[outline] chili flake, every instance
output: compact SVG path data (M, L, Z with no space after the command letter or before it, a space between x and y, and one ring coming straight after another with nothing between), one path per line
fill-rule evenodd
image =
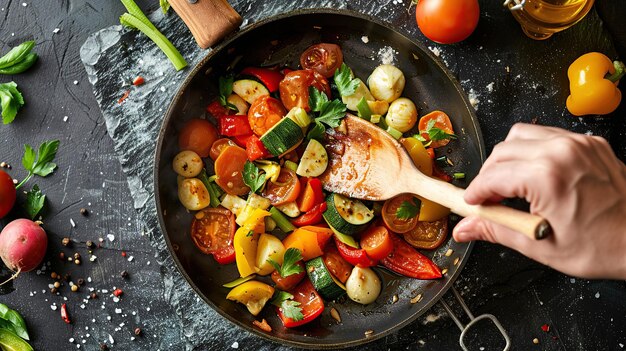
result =
M135 86L139 86L145 83L145 79L143 78L144 77L138 76L133 80L132 84Z
M258 320L254 320L253 323L253 325L266 332L271 332L272 330L271 326L269 325L265 319L261 319L263 320L260 322Z
M126 257L127 255L125 251L122 251L121 254L122 257Z
M122 104L124 101L125 100L129 97L130 93L130 90L127 90L118 101L118 104Z
M550 330L550 326L547 324L545 324L541 326L542 331L547 332L551 331Z
M123 291L122 290L118 288L119 289L115 289L113 292L113 295L116 297L118 297L122 295L123 293Z
M71 323L67 310L66 304L64 302L61 307L60 314L61 312L61 317L65 323L69 324Z

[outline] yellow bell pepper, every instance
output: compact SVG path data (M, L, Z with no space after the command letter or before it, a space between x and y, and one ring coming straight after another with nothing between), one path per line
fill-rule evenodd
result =
M233 241L236 257L236 264L241 277L245 277L251 274L257 273L258 269L256 266L256 259L258 240L259 236L265 231L265 217L270 215L269 212L259 209L255 209L241 227L236 232Z
M226 298L229 300L235 301L245 305L251 314L255 316L259 314L268 300L271 298L274 293L274 288L262 282L252 280L241 284L232 289L228 294Z
M623 63L618 61L612 62L608 57L603 54L595 52L591 52L583 55L574 61L570 66L568 70L568 77L570 81L570 96L568 96L566 103L567 108L573 115L578 116L594 114L599 115L608 114L612 112L619 106L621 99L621 92L617 87L620 78L624 75L626 68Z
M421 141L417 139L412 137L404 138L399 140L409 154L415 165L422 173L428 176L432 176L433 170L433 162Z
M447 208L437 203L431 201L422 197L416 196L421 200L421 204L420 209L418 220L428 222L436 221L443 218L451 213L450 209Z

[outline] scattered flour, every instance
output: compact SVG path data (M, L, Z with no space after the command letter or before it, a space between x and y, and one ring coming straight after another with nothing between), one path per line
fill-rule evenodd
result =
M477 98L481 95L475 92L474 89L470 89L468 94L468 98L470 103L474 108L476 110L478 110L478 106L480 102L481 101Z
M429 45L428 49L436 56L439 57L441 53L441 50L437 47L430 47Z
M397 53L393 48L389 46L385 46L378 51L378 57L380 61L384 64L393 64L395 60L395 54L398 54Z

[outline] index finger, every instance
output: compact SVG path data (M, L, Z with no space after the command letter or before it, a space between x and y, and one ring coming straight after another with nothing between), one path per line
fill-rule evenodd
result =
M557 136L569 133L566 130L554 127L544 126L532 124L522 123L515 123L511 128L505 140L505 141L516 140L545 140Z

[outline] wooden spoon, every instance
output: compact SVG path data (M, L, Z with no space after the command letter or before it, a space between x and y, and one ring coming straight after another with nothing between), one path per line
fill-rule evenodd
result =
M377 201L385 200L403 193L411 193L420 196L449 208L453 212L463 216L476 215L522 233L532 239L543 239L553 231L546 220L538 216L497 204L489 205L468 205L463 198L464 190L446 182L425 175L418 170L401 144L389 134L375 125L358 117L348 115L337 129L329 131L326 146L329 156L329 167L320 178L326 190L339 193L353 198Z

